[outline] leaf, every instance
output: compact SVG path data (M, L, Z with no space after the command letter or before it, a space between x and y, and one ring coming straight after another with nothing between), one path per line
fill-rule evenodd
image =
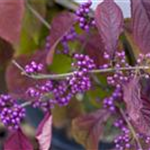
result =
M149 43L150 39L150 1L146 0L133 0L131 1L132 11L132 23L133 33L133 37L136 43L139 47L142 53L146 54L146 53L150 52L150 41Z
M123 89L124 95L124 100L126 104L127 111L129 116L130 117L133 124L139 131L140 132L146 135L150 135L150 102L147 97L144 96L146 95L141 95L141 86L138 78L134 78L136 79L132 79L129 83L125 84Z
M48 54L46 60L48 65L49 63L49 66L52 62L56 47L62 38L71 28L75 22L75 18L74 14L73 14L69 12L64 12L58 15L53 19L51 27L50 40L49 39L51 47Z
M54 127L59 128L68 127L68 123L69 125L73 119L81 115L81 114L85 114L84 113L83 103L80 102L75 99L72 99L67 106L60 107L56 105L51 111L52 111L53 119L53 123Z
M6 65L11 59L13 55L14 51L14 50L10 43L9 43L2 39L0 39L0 63L1 67L7 66Z
M63 54L56 54L53 59L53 63L50 65L49 70L50 70L55 73L65 73L70 71L71 69L71 65L72 59L69 57ZM63 64L60 68L60 63L61 65L63 62Z
M33 148L30 142L26 136L24 134L21 129L20 129L16 131L10 135L4 144L4 150L33 150Z
M0 37L7 41L11 43L18 42L19 40L20 33L21 29L21 22L23 17L24 11L24 0L1 0L0 3Z
M35 17L35 16L31 10L32 9L36 12L42 17L40 18L47 19L45 18L46 14L46 8L47 0L29 0L30 2L30 6L28 6L28 8L26 12L23 26L27 33L34 41L34 42L38 45L40 41L39 42L41 32L40 32L42 28L43 23L41 22L39 18ZM31 7L30 9L29 11L29 7Z
M36 135L36 137L40 146L40 150L49 150L51 144L52 134L52 115L49 113L47 113L42 121L38 127Z
M25 76L21 74L21 72L14 64L10 63L7 68L5 77L6 79L7 86L10 94L13 94L11 95L18 98L22 98L23 100L28 99L29 99L26 94L26 92L29 87L33 87L38 84L40 85L41 84L45 82L45 80L38 80L38 81ZM35 61L37 63L42 63L44 67L42 73L46 73L47 71L47 66L45 60L47 53L46 51L38 51L31 55L22 55L16 58L14 58L17 62L17 63L23 67L32 61Z
M117 48L118 40L119 36L121 33L123 29L123 15L121 10L117 4L112 0L105 0L105 1L98 5L96 9L95 14L96 25L99 31L101 38L102 36L103 43L104 41L106 51L110 54L110 55L112 58Z
M105 49L104 46L104 44L100 35L96 33L89 33L91 34L87 33L89 34L85 34L80 37L79 38L80 43L84 45L85 42L85 51L95 62L98 66L98 67L103 64L107 62L106 61L103 57Z
M135 42L133 38L132 34L127 31L124 32L125 38L123 42L124 42L124 46L126 50L127 48L130 58L130 62L131 60L132 64L135 64L136 63L136 59L135 58L139 57L140 50L138 46Z
M84 146L85 146L86 150L98 150L99 137L102 135L103 130L103 126L102 124L107 120L110 115L111 114L107 111L109 110L101 109L97 111L90 114L84 115L77 118L73 120L72 125L72 131L75 139Z

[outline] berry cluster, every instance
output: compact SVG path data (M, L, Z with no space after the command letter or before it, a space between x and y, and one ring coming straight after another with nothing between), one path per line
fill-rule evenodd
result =
M68 42L75 40L75 39L77 36L77 34L74 28L72 27L69 32L64 35L61 41L61 43L63 47L63 52L64 54L68 54L69 52L69 47Z
M130 142L131 139L130 134L130 130L126 127L125 122L121 119L118 120L114 123L115 127L119 128L121 130L122 134L117 137L116 138L114 141L116 148L116 150L122 150L129 149L133 146L132 145Z
M103 102L104 109L105 108L106 108L113 112L115 111L116 105L115 107L115 102L117 102L122 99L122 90L120 86L116 87L116 89L114 91L111 96L105 98Z
M81 54L75 54L74 57L75 61L76 60L73 64L72 62L72 67L74 67L76 71L73 72L73 76L67 78L68 82L69 80L69 85L72 93L74 93L72 94L81 93L90 89L91 85L91 83L89 75L89 71L95 68L95 66L94 62L89 56Z
M57 82L58 81L54 81L50 80L41 86L37 86L34 88L30 88L27 90L27 94L33 101L33 107L39 107L43 109L44 111L48 111L49 109L53 108L55 104L58 104L59 106L63 106L68 104L73 95L70 93L67 84L68 86L68 82L66 80Z
M148 63L150 62L146 62L150 59L150 53L145 54L147 55L141 54L139 54L139 56L137 60L138 65L139 64L143 64L143 65Z
M73 96L78 93L82 93L90 89L91 85L90 77L89 75L89 71L95 68L95 65L93 60L89 58L89 56L81 54L75 54L74 57L75 61L72 64L73 69L75 69L75 70L72 75L63 80L59 81L49 80L44 84L39 86L37 84L35 88L31 87L27 90L27 94L33 102L33 106L36 107L40 107L44 110L48 110L54 106L54 104L57 104L61 106L67 105Z
M93 18L89 17L90 7L92 4L92 2L90 1L87 2L81 5L77 11L76 10L77 20L79 23L80 28L84 30L89 31L89 29L93 26L95 26L95 20Z
M34 88L32 87L29 88L26 93L28 94L26 95L30 97L30 100L32 100L32 104L34 108L40 107L45 111L46 111L53 107L56 102L55 102L50 94L51 91L53 91L53 82L49 80L50 81L46 81L46 83L42 85L38 86L38 85L35 87Z
M126 61L126 59L124 51L122 52L116 52L115 58L115 62L113 67L116 71L115 72L112 76L107 76L107 81L108 85L109 85L115 88L115 89L111 95L111 96L108 97L104 99L104 108L108 108L110 111L114 112L115 110L115 102L120 102L118 101L122 100L122 85L123 83L128 81L129 80L128 76L129 78L130 71L125 73L126 72L121 71L120 68L122 67L126 67L128 66L129 68L129 64ZM111 63L107 63L109 64L105 64L99 68L103 69L106 69L113 66L112 65ZM104 58L108 60L110 59L110 57L105 51L104 56Z
M139 54L139 57L137 59L137 65L140 65L145 66L145 67L150 65L150 53L145 54L147 55L141 54ZM144 73L143 76L148 79L150 78L149 74L148 73Z
M120 69L124 67L129 68L131 67L126 60L125 53L124 51L120 52L116 52L115 59L115 61L112 67L115 69L115 72L113 76L108 76L107 79L108 84L114 86L118 87L122 86L120 84L124 83L129 81L129 78L128 78L132 73L132 71L127 71L125 72L121 70ZM104 59L110 59L109 55L105 53L104 57L106 58ZM110 64L105 64L104 67L107 68L105 67L110 66Z
M1 120L5 126L6 126L10 129L18 129L22 119L25 117L25 109L23 108L18 104L17 105L17 101L10 97L12 96L9 95L0 95L0 116Z
M38 64L34 61L31 62L31 63L25 66L25 72L30 74L37 73L41 71L42 71L43 67L43 65L42 64Z
M137 133L137 136L141 143L143 143L144 147L143 149L150 150L150 136L147 136L140 133Z

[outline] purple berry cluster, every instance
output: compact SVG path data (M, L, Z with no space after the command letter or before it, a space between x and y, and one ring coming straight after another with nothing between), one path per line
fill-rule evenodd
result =
M29 99L32 100L32 104L34 108L40 107L45 111L46 111L52 108L56 102L55 101L54 99L53 101L52 95L49 93L53 91L54 85L53 87L53 82L49 80L44 84L39 86L38 85L35 87L30 87L26 92L27 96L31 98Z
M134 149L135 145L134 140L132 134L131 134L129 129L123 119L117 119L119 120L115 121L114 126L120 130L121 130L121 134L117 136L114 140L115 146L116 146L116 150L127 150ZM136 135L140 143L144 143L142 144L143 148L142 149L138 148L138 145L136 145L137 150L150 150L150 145L149 147L150 141L150 136L147 136L137 132Z
M145 66L145 67L150 65L150 53L145 54L147 55L141 54L139 54L139 56L137 60L137 65L140 65ZM142 75L144 76L144 77L148 79L150 78L150 75L147 73L146 73Z
M10 95L0 95L0 116L1 120L5 126L7 126L10 130L14 129L18 129L22 119L25 117L25 110L22 106L21 108L21 105L17 104L17 101L13 99Z
M49 80L44 84L42 86L38 86L34 88L29 88L27 91L27 95L32 98L33 103L32 103L34 108L39 107L43 109L44 111L48 111L52 108L53 108L55 104L58 104L59 106L63 106L68 104L73 95L69 92L67 84L69 84L65 81L60 81L58 82Z
M122 90L120 86L116 87L116 88L112 94L111 96L105 98L103 102L103 107L108 109L112 112L114 112L116 109L115 102L120 102L118 101L122 100Z
M61 41L61 43L63 47L63 52L64 54L68 54L69 52L69 47L68 43L71 42L76 39L77 35L77 34L74 28L72 27L69 32L64 35Z
M43 65L42 64L38 64L34 61L31 62L31 63L25 66L25 72L30 74L34 73L38 73L38 72L42 71L43 67Z
M120 129L122 133L117 137L116 138L114 141L116 148L116 150L120 150L131 149L132 145L130 142L131 140L130 130L126 127L125 123L122 119L118 119L120 120L117 120L114 124L116 128Z
M133 78L136 74L137 76L137 73L135 69L130 69L134 66L129 65L129 64L126 59L125 52L123 51L121 52L116 52L115 57L114 63L113 65L109 62L108 64L104 64L104 65L99 67L102 69L106 69L110 67L110 68L114 68L114 70L115 70L113 75L109 76L107 76L107 81L108 85L112 86L116 88L121 88L123 84L129 82L131 78ZM139 54L139 58L137 60L137 66L145 66L143 67L147 68L149 64L150 54L142 55L144 54ZM104 58L108 60L110 59L110 57L105 51L104 56ZM141 75L144 76L142 77L149 78L149 74L145 73ZM123 68L127 68L127 70L120 70Z
M145 148L142 149L150 150L150 136L147 136L140 133L137 133L137 136L141 143L143 143L143 144Z
M67 105L73 96L73 95L69 88L68 82L65 80L60 82L59 83L56 87L57 88L54 88L53 92L56 100L57 102L60 106L64 106Z
M124 51L122 52L116 52L115 61L115 63L113 67L116 70L112 76L107 76L107 81L108 85L109 85L115 88L115 89L111 95L111 96L105 98L103 102L104 106L104 108L108 108L110 111L114 112L116 107L115 104L115 102L120 102L118 101L122 100L122 84L126 82L128 82L129 78L129 74L131 74L131 72L130 71L126 73L125 73L119 69L122 67L126 67L128 66L129 68L129 64L126 61L126 59ZM109 64L105 64L99 68L103 69L106 69L112 66L112 64L108 63ZM110 57L105 51L104 56L104 58L108 60L110 59Z
M91 85L90 77L89 75L89 71L93 70L95 67L94 61L92 59L91 60L89 56L81 54L76 54L75 53L74 58L76 60L73 64L72 62L72 67L76 68L75 69L75 71L74 71L72 76L67 78L68 82L69 80L69 85L72 93L74 94L77 93L81 93L90 89Z
M90 7L92 4L92 2L90 1L87 2L82 4L76 12L77 20L79 23L80 28L84 30L89 31L89 29L93 26L95 26L95 20L93 18L89 17Z
M73 96L78 93L82 93L90 89L91 85L90 77L89 75L89 71L95 68L95 65L93 60L89 58L89 56L81 54L75 54L74 57L73 57L75 61L72 64L73 69L75 69L75 70L72 75L63 80L58 81L52 80L48 80L45 84L38 86L37 84L36 87L31 87L27 90L27 94L33 102L33 106L36 107L40 107L44 110L48 110L53 107L54 107L55 104L59 104L57 105L62 106L67 105Z
M107 79L108 84L114 86L114 87L118 87L122 86L120 84L124 83L129 81L129 77L132 73L132 71L127 71L125 72L121 70L120 69L124 67L130 68L131 67L126 60L125 52L123 51L121 52L116 52L115 59L115 64L112 66L115 70L115 74L114 72L113 76L108 76ZM110 56L109 55L105 53L104 56L105 59L110 59ZM110 66L110 64L105 64L104 63L103 68L107 69L106 68Z

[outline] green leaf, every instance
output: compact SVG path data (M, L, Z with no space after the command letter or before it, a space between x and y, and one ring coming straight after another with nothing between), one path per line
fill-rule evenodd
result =
M69 57L65 55L61 54L58 54L54 56L53 62L49 67L50 71L57 73L66 73L70 71L71 69L71 65L72 59Z
M31 53L32 52L38 48L40 44L41 40L38 39L40 39L42 27L43 25L40 19L29 9L28 4L27 5L27 6L24 17L22 25L22 29L21 36L20 44L18 45L16 45L17 53L18 55L23 54ZM41 18L45 19L46 11L46 4L47 0L30 0L29 3L31 5L29 5L34 11L39 14Z
M68 105L63 107L55 106L55 108L50 111L52 111L53 119L53 125L58 128L65 127L67 127L69 122L70 124L72 120L73 119L83 114L84 114L84 109L82 103L76 100L77 99L72 99Z

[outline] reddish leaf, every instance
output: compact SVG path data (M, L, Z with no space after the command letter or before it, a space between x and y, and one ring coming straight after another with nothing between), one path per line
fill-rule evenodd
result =
M84 145L87 150L98 150L99 137L102 135L103 129L103 123L107 120L110 115L111 114L107 111L109 110L101 109L93 113L86 115L84 115L73 120L72 127L73 134L76 140L83 145Z
M20 129L16 131L9 136L4 145L4 150L33 150L33 148L30 142L26 136L24 134L21 129Z
M21 71L13 64L11 63L7 68L6 72L6 76L5 76L8 89L11 94L15 97L24 99L28 99L28 97L25 97L25 93L26 91L29 87L33 87L38 84L41 84L46 81L44 80L37 80L39 81L30 78L23 75L21 75ZM35 61L35 62L44 64L43 74L44 73L46 73L46 65L45 60L47 52L45 51L38 51L32 55L22 55L15 59L18 63L20 65L23 67L27 64L31 62L31 61Z
M113 56L115 51L116 51L118 42L119 35L120 35L123 29L123 15L121 10L118 5L113 1L115 0L105 0L105 1L98 5L95 12L95 18L97 27L105 45L106 51L112 56Z
M149 52L150 52L150 41L149 43L150 39L150 1L146 0L134 0L130 1L132 2L132 18L133 18L132 22L133 28L132 26L133 30L133 36L136 43L140 48L141 52L145 54Z
M127 111L131 120L135 126L141 133L146 134L150 134L150 102L147 98L147 97L141 95L141 85L139 83L139 79L135 78L125 85L124 86L124 100L126 103L126 105Z
M88 34L83 35L80 39L80 41L82 44L86 43L85 46L85 50L88 55L93 59L98 66L98 67L103 64L107 62L106 61L103 57L104 53L105 50L104 45L102 41L102 39L99 34L95 33L91 33L93 34L90 34L86 35ZM89 39L87 38L90 37Z
M24 9L24 0L1 0L0 3L0 37L11 43L16 42L20 39L19 38L21 27L21 22L23 17Z
M57 45L65 34L70 30L72 26L75 22L75 18L74 14L68 12L64 12L60 14L53 19L51 27L50 39L50 43L51 47L47 56L46 60L48 64L51 64L53 59L53 56L55 52L55 49Z
M51 144L52 134L52 115L49 113L47 113L42 121L39 126L37 130L36 137L40 146L40 150L49 150Z
M11 59L13 55L14 51L13 47L10 45L12 44L10 44L4 40L0 39L0 65L4 67Z

